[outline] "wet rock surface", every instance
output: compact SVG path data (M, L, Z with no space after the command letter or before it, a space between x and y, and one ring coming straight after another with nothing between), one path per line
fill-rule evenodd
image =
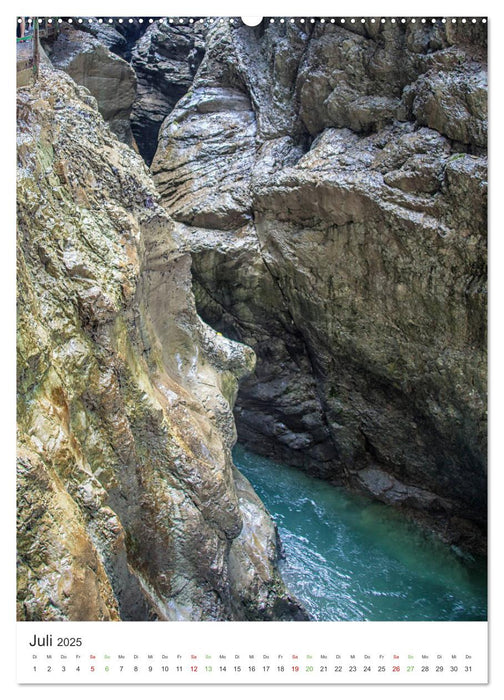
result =
M476 550L484 549L486 510L486 100L485 27L410 24L351 26L285 24L272 26L266 21L260 28L213 26L206 35L205 54L190 90L164 122L152 170L161 196L191 254L196 302L203 317L216 329L254 348L258 358L255 372L242 383L235 410L239 438L254 450L301 467L317 475L385 498L426 522L450 542ZM376 475L388 475L390 488L378 488Z
M157 137L160 126L177 102L189 89L204 53L204 41L205 27L198 24L189 27L156 23L151 25L142 37L135 43L132 53L131 64L138 79L137 92L132 113L132 127L140 152L149 165L157 148Z
M251 348L221 336L198 318L191 289L190 256L180 248L174 223L159 204L157 194L143 161L130 147L119 142L104 123L88 90L62 72L43 65L36 85L18 90L18 518L18 620L198 620L297 619L304 614L286 590L277 572L274 527L248 483L234 470L230 450L237 438L232 413L239 378L254 370L255 356Z
M92 17L77 17L73 19L73 24L81 31L87 32L96 38L110 50L128 62L131 62L131 53L133 48L136 43L143 35L150 25L147 21L142 18L136 20L132 18L108 18L105 23L102 18Z
M47 44L47 50L53 66L68 73L78 84L86 87L97 101L99 111L112 130L120 140L130 145L134 142L130 121L131 108L136 94L136 75L128 63L108 49L106 45L89 33L74 29L69 24L63 24L55 40ZM108 30L102 29L98 36L103 39L104 32L109 38L113 30L111 26Z
M141 30L113 25L78 31L67 26L47 49L51 61L81 84L44 62L38 84L18 90L18 514L18 618L29 620L251 620L306 619L306 614L286 589L277 571L278 539L271 519L246 479L232 466L231 449L237 438L254 450L397 507L463 551L484 552L486 519L486 38L484 25L345 25L284 23L253 28L207 21L190 25L155 23ZM155 179L134 150L135 140Z

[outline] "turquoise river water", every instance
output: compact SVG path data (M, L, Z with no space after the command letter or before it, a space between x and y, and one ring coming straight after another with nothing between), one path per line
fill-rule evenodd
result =
M308 476L297 469L276 463L251 453L238 444L233 451L235 465L250 481L277 524L286 557L280 561L280 570L287 585L315 620L485 620L487 615L486 596L486 569L483 562L464 562L451 548L426 535L416 526L407 522L393 509Z

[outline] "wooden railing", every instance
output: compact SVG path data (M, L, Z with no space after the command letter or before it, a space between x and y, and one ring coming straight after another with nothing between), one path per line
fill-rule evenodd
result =
M28 32L24 37L16 37L17 43L22 43L32 41L37 24L40 38L47 38L57 36L59 29L58 18L54 18L34 18L29 24L27 32Z
M29 28L26 35L22 37L17 37L17 72L25 71L31 68L33 71L33 78L36 80L38 76L40 61L40 39L53 37L57 36L59 28L58 18L33 18L33 22L28 24Z

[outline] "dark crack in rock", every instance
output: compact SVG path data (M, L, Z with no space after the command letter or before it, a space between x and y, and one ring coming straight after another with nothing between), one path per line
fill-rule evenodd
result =
M138 82L137 93L132 112L132 128L140 152L149 165L157 148L157 137L160 126L178 101L188 90L192 84L194 76L204 54L204 43L205 27L197 23L192 26L178 26L163 22L152 24L134 47L131 62L136 74Z

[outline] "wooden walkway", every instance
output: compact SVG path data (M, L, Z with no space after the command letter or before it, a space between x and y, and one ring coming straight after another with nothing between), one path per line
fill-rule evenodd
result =
M17 81L17 87L23 87L33 83L35 73L34 68L35 44L35 36L38 32L38 38L45 38L57 35L59 25L49 24L47 18L41 21L40 26L36 25L35 32L21 39L17 37L16 44L16 59ZM38 43L39 55L40 57L40 43Z
M21 41L18 40L16 46L16 55L17 87L25 87L33 82L33 37L29 37Z

